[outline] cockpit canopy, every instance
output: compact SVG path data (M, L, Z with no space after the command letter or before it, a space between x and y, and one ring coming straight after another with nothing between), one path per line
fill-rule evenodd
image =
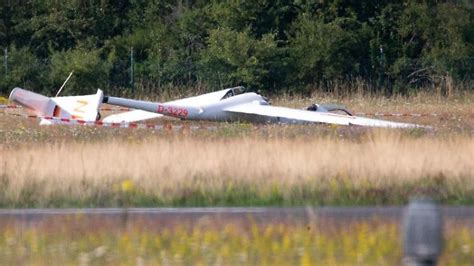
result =
M236 86L238 87L233 87L228 89L228 91L221 99L221 100L244 93L246 91L245 87L241 86Z

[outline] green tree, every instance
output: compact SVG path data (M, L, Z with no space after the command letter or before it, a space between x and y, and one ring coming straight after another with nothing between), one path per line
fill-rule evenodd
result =
M392 65L390 66L389 73L394 79L398 80L398 87L404 88L402 92L411 87L417 87L436 84L440 82L440 79L462 76L466 71L465 66L461 63L467 58L469 58L469 50L468 45L465 41L464 31L469 24L469 14L460 5L451 3L440 3L436 5L430 4L426 2L408 2L400 13L396 23L396 38L399 42L391 47L398 47L398 53Z
M51 68L49 74L49 80L52 92L58 89L71 71L75 71L73 76L64 90L65 94L71 93L78 94L84 94L93 93L98 88L103 88L108 85L109 77L109 72L111 68L111 64L100 58L101 52L100 50L89 50L82 48L75 48L77 49L54 53L51 58Z
M197 84L214 88L240 84L271 92L283 90L299 91L304 88L331 87L334 81L350 82L354 78L363 79L373 91L384 91L388 93L406 93L410 88L436 87L441 81L470 82L474 71L474 9L469 1L407 1L376 0L358 1L351 0L321 1L317 0L273 1L267 0L245 1L228 0L160 1L129 0L125 1L68 1L41 0L37 1L9 1L0 7L0 48L10 47L9 67L18 71L10 76L0 77L3 91L14 83L33 87L39 90L54 90L70 71L63 66L80 68L73 78L72 93L84 92L93 87L104 86L115 88L117 92L130 85L130 50L133 46L135 87L147 87L146 93L165 86L193 87ZM91 78L86 69L99 74L97 81ZM37 67L39 72L29 67ZM21 56L18 51L25 51Z
M276 54L278 49L277 44L272 34L263 35L261 39L256 39L251 36L249 29L242 32L235 31L229 28L219 28L210 31L207 48L203 53L200 62L201 78L216 87L220 88L242 84L250 86L256 89L264 89L269 90L268 85L272 85L265 82L269 73L269 60L275 59L271 56Z
M141 84L154 84L149 87L160 87L164 85L190 85L197 82L196 69L199 56L201 51L205 48L209 21L206 9L198 8L191 8L185 5L178 5L169 8L167 12L161 13L148 11L139 19L137 15L133 14L136 20L147 22L142 24L136 24L128 38L121 39L129 46L133 46L136 52L136 74Z
M363 35L359 30L347 30L358 23L354 17L338 18L330 22L325 22L321 16L312 16L308 14L302 14L294 25L294 35L290 40L290 45L296 68L296 82L304 84L313 84L324 80L341 79L348 75L357 75L359 66L359 44Z
M20 87L36 91L42 91L44 82L46 78L45 65L40 62L27 47L21 48L17 48L13 45L8 48L8 64L7 62L8 72L5 76L4 64L2 64L2 70L0 73L0 91L2 94L6 94L15 87ZM4 63L3 59L2 63Z
M266 34L274 34L276 40L286 40L287 37L286 32L297 16L297 8L293 1L273 0L237 1L231 0L225 1L213 1L210 5L210 15L215 22L219 27L226 27L240 32L247 31L253 36L257 38L261 38Z

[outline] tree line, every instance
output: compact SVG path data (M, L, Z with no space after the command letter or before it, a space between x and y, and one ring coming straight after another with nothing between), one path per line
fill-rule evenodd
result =
M242 85L269 93L306 93L316 89L330 91L343 87L347 90L390 94L403 93L422 88L434 90L459 86L472 91L471 81L474 70L474 5L470 0L442 1L334 0L330 1L312 0L207 0L163 0L159 1L129 0L114 1L82 0L61 1L53 0L22 1L4 0L0 10L0 47L3 51L3 64L0 73L0 94L7 94L13 87L18 86L49 94L53 94L71 71L75 73L67 87L68 93L90 93L99 88L115 92L142 92L159 94L163 90L179 87L215 89L237 85Z

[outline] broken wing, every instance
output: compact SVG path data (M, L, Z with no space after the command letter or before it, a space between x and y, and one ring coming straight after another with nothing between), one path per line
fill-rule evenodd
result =
M327 112L319 112L295 109L285 107L281 107L251 103L247 103L226 108L225 111L237 114L255 115L268 117L269 121L275 121L283 123L324 123L342 125L353 125L377 127L400 128L411 128L424 127L419 125L406 123L402 123L361 117L345 115Z

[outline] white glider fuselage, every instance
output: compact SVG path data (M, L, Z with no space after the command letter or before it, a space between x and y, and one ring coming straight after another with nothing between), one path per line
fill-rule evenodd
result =
M229 108L251 103L261 105L270 105L261 95L250 92L223 98L226 93L229 89L216 92L164 103L159 103L127 99L115 97L108 97L107 102L109 104L132 108L188 120L206 120L211 121L234 122L239 121L243 122L264 123L278 122L277 118L251 114L244 114L225 111Z
M275 106L271 106L265 98L258 94L250 92L246 93L241 93L241 89L237 87L197 96L164 103L159 103L144 101L134 100L109 96L104 98L105 103L147 111L182 119L193 120L225 121L230 122L238 121L256 123L280 123L291 124L314 123L324 123L342 125L353 125L377 127L406 128L424 127L419 125L353 116L351 115L334 113L326 111L316 111L304 110ZM143 114L137 113L136 120L144 120L139 117ZM121 113L114 118L120 119ZM113 122L120 122L120 120L116 120Z
M261 96L255 93L242 93L244 94L237 95L227 98L211 103L201 106L202 112L194 117L189 117L189 119L196 120L204 120L217 121L234 122L239 121L243 122L266 123L272 122L273 118L259 115L235 113L227 111L229 108L249 103L259 105L269 105L269 103Z

